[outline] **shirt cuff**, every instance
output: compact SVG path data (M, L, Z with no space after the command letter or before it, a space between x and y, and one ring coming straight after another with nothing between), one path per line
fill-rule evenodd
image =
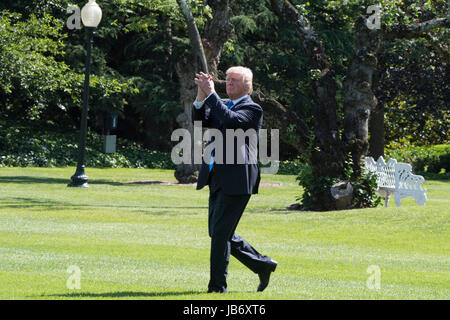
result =
M212 93L208 95L204 100L200 101L198 101L197 97L193 104L196 109L198 109L202 108L206 100L210 97Z
M199 101L196 99L193 104L196 109L199 109L203 106L204 102L205 101Z

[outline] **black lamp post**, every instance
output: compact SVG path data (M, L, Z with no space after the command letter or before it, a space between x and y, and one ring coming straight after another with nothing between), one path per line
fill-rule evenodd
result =
M94 31L100 23L102 16L102 12L95 0L91 0L81 9L81 17L83 24L86 28L87 38L87 51L84 86L83 97L83 106L81 118L80 133L80 139L78 148L79 152L76 172L71 178L71 183L68 184L69 187L89 187L87 182L88 178L85 173L85 164L84 166L87 128L88 101L89 95L90 64L91 56L92 40Z

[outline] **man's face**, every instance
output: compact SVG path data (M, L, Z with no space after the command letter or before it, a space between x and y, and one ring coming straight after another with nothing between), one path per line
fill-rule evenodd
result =
M244 82L243 75L241 74L231 72L227 75L226 82L226 88L227 94L231 100L234 100L239 98L247 94L249 89L247 85Z

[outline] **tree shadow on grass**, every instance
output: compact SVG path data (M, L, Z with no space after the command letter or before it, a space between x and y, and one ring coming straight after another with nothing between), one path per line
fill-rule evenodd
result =
M109 209L107 208L129 210L146 214L160 215L168 213L164 211L160 212L153 211L156 209L165 210L169 212L172 210L183 209L201 209L205 210L209 207L206 206L149 206L145 205L141 207L137 207L136 205L128 205L106 204L102 203L96 204L81 204L74 202L67 202L50 199L41 199L22 197L3 198L0 202L1 207L5 209L9 208L13 209L17 208L24 209L45 210L46 211L50 210L54 211L63 210L86 210Z
M88 180L88 185L100 185L123 186L134 186L151 185L174 186L195 186L195 183L189 184L182 184L175 181L146 180L136 181L114 181L103 179L97 179L93 178ZM40 177L28 176L0 176L0 184L4 183L25 184L63 184L67 186L71 181L71 177L63 178Z
M104 298L108 299L109 298L158 298L158 297L162 298L166 297L170 299L170 297L180 296L187 295L194 295L205 294L207 291L184 291L154 292L145 292L123 291L118 291L114 292L97 293L85 292L78 292L62 294L46 295L40 297L65 298L73 299L80 298L98 298L96 299Z
M297 213L305 212L306 211L298 210L289 210L285 208L279 207L274 207L270 208L263 208L265 209L257 208L247 208L245 209L245 213L258 214L265 213L269 214L286 215Z
M71 181L70 177L66 178L52 178L44 177L22 176L0 176L0 183L31 184L63 184L67 186ZM115 186L123 186L122 182L118 182L106 180L93 179L88 181L88 183L93 185L98 184L103 184Z
M138 206L134 205L129 205L107 204L103 203L91 204L59 201L52 199L40 199L21 197L12 197L10 198L0 199L0 207L4 210L10 209L14 210L18 209L23 210L33 210L33 212L48 212L67 211L78 212L95 212L99 210L123 210L128 212L146 215L160 216L169 215L190 215L198 213L201 210L207 210L208 206L173 206L155 205L151 206L147 205Z

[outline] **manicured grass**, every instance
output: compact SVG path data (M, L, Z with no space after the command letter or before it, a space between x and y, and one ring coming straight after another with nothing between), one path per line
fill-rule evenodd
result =
M418 206L411 198L402 199L402 207L396 208L393 200L388 208L325 212L299 212L283 210L301 193L294 176L264 175L261 182L283 185L276 187L262 187L259 194L252 197L236 231L259 251L278 261L279 265L266 291L257 294L258 277L232 257L229 269L228 286L230 294L205 294L209 277L209 252L210 242L207 231L207 213L208 187L198 192L195 187L152 184L121 184L125 180L175 180L171 170L117 169L87 169L91 188L83 189L66 187L75 168L0 168L0 299L7 299L450 299L450 235L449 231L450 205L450 181L426 181L428 201L425 207ZM381 273L379 290L369 289L366 283L370 275L366 270L373 265L378 266ZM66 283L73 274L67 272L68 266L77 266L81 271L80 289L68 289Z

